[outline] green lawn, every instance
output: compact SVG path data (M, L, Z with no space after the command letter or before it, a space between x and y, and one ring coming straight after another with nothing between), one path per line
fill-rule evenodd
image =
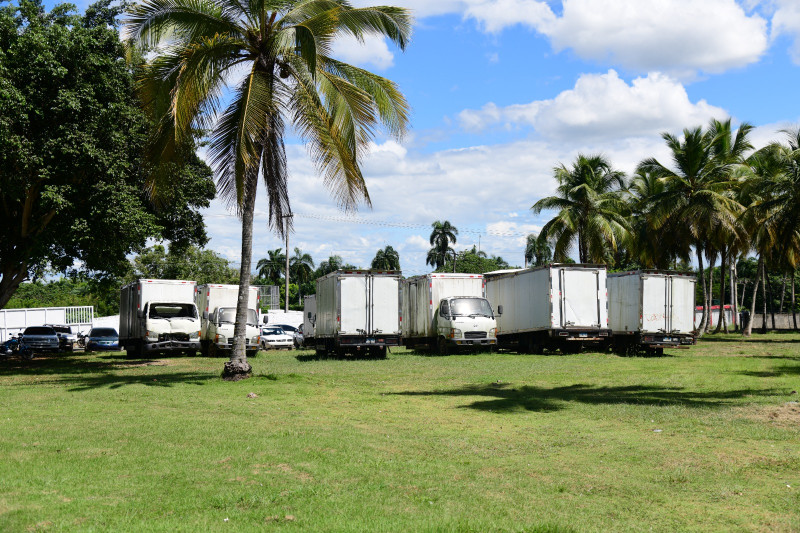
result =
M516 531L701 530L800 531L800 408L797 403L800 386L800 335L773 334L742 342L740 336L719 336L662 358L623 358L606 354L532 356L505 353L432 357L396 349L386 360L316 360L311 352L263 352L253 360L254 378L235 383L221 381L221 359L186 358L128 361L119 353L39 357L29 363L0 359L0 531L54 530L113 531Z

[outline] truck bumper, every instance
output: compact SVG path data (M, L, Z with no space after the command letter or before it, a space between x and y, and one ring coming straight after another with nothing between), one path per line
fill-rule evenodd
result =
M184 341L168 340L170 341L150 342L145 342L144 347L145 351L173 351L196 350L200 350L200 340Z
M375 336L342 336L338 338L338 343L343 347L365 347L400 346L400 335L377 335Z
M661 347L668 346L676 347L677 346L691 346L696 344L696 338L691 335L655 335L647 334L641 336L641 344L645 346Z
M600 341L605 341L609 339L611 335L610 329L573 330L567 330L555 329L550 331L550 336L561 341L583 342Z
M480 339L448 339L449 343L454 346L493 346L497 344L497 338L482 338Z

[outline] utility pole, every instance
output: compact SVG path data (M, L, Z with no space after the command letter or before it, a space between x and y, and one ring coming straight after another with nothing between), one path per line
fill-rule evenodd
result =
M288 315L289 297L289 241L288 220L284 225L286 244L286 251L285 256L286 260L285 267L285 303L284 310ZM285 215L281 218L287 219L288 218L292 218L293 214L290 213L289 215Z

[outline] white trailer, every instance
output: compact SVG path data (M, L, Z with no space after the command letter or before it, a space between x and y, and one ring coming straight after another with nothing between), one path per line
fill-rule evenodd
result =
M482 274L446 273L433 273L402 280L402 328L403 342L407 347L426 346L430 348L437 348L440 353L445 354L451 349L485 347L490 348L497 344L496 331L497 325L492 308L485 296L485 282Z
M304 339L304 346L315 346L314 336L315 338L316 308L316 295L304 296L304 305L302 331Z
M633 271L621 273L616 273L608 275L609 313L609 324L612 330L612 350L624 355L662 355L664 347L685 347L695 344L694 327L695 292L696 280L695 276L665 271Z
M401 334L401 321L399 299L400 271L350 270L339 270L317 279L316 302L315 345L318 356L333 353L339 355L349 354L385 357L388 346L400 346Z
M122 287L120 301L120 326L119 337L120 347L125 349L129 357L140 357L151 353L168 352L181 352L194 356L200 347L200 318L194 300L196 282L184 280L141 279Z
M564 352L573 353L581 350L587 345L600 345L610 338L608 319L606 281L606 267L599 265L575 264L552 264L543 267L485 273L487 298L496 311L498 344L532 353L542 353L544 349L558 349Z
M201 330L200 341L201 353L205 356L230 355L233 347L236 312L239 290L239 285L211 284L206 284L195 287L195 302L201 314ZM247 356L254 356L258 350L260 329L258 324L259 294L259 288L251 285L248 292L247 319L245 344Z

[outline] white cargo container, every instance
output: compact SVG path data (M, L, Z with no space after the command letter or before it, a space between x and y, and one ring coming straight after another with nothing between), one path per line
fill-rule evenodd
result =
M615 352L630 355L645 353L652 355L660 355L665 347L687 346L695 344L694 327L695 292L696 278L690 275L661 271L634 271L630 272L608 274L609 322L613 335L612 346Z
M315 344L318 355L333 353L341 355L346 353L385 357L387 346L399 346L401 336L399 294L400 271L348 270L339 270L317 279L316 303Z
M183 280L141 279L122 288L120 302L120 326L119 337L120 347L127 351L128 356L143 356L150 353L167 352L183 352L193 356L200 347L200 320L194 298L196 282Z
M213 284L205 284L196 287L195 296L195 303L200 311L201 317L201 332L200 341L201 351L204 356L230 355L233 346L236 311L238 301L239 285ZM258 326L259 288L251 285L248 292L248 311L245 342L247 356L255 355L258 349L260 330Z
M304 346L314 346L316 315L316 295L304 296L304 305L302 331L304 339Z
M485 273L487 298L496 311L498 343L502 346L514 346L520 351L540 353L545 349L559 349L564 352L578 352L587 344L599 344L609 339L606 281L606 267L599 265L573 264L554 264L536 268Z
M402 328L403 342L407 347L424 346L431 348L436 347L440 353L446 353L451 349L474 347L491 347L497 345L496 330L497 326L492 308L485 296L485 285L483 275L479 274L447 273L433 273L402 280Z

